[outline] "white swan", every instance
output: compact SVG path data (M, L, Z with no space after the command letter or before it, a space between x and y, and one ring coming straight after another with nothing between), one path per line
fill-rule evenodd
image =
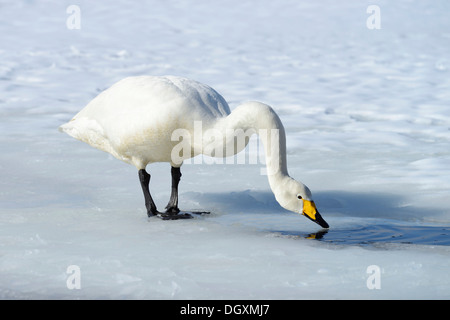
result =
M223 150L214 156L235 154L243 149L248 142L248 131L268 133L263 141L266 157L269 184L277 200L281 206L288 210L301 213L324 228L329 226L318 212L312 198L311 193L307 186L291 178L288 174L286 163L286 150L285 131L279 117L270 106L257 102L251 102L240 105L232 113L223 97L210 87L192 80L173 76L139 76L125 78L101 93L95 98L69 122L61 126L60 130L94 147L107 152L119 159L135 166L138 170L140 182L143 190L148 216L159 214L165 217L175 217L179 213L178 204L178 185L181 176L180 167L183 160L204 153L206 149ZM149 191L150 176L145 169L147 165L156 162L171 162L172 186L172 193L164 214L159 213ZM177 129L192 134L193 139L174 139L172 135ZM244 143L239 146L233 143L237 138L236 132L247 133ZM213 130L216 134L213 140L210 135L203 135L208 130ZM198 131L199 126L202 131L198 139ZM222 134L221 138L217 138L217 133Z

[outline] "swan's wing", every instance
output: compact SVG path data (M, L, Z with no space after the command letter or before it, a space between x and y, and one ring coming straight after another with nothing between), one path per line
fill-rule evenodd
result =
M212 88L199 82L189 79L172 76L163 77L170 81L172 85L176 87L179 91L178 92L183 95L189 104L201 108L203 112L207 112L211 117L223 117L230 114L230 109L228 104L220 94Z

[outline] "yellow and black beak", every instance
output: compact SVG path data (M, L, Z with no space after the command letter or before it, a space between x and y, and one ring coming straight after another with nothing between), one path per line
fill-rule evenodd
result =
M307 200L303 200L303 210L302 214L319 225L324 228L329 228L329 226L327 222L323 219L317 210L317 209L314 202L312 201Z

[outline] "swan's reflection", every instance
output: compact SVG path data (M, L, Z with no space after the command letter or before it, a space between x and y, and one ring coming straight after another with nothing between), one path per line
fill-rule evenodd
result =
M308 234L305 238L308 239L319 240L323 238L328 232L328 229L323 229L315 233Z
M414 244L427 245L439 245L450 246L450 227L444 226L397 225L376 224L377 225L361 226L350 229L322 229L316 232L310 233L294 231L273 231L277 233L295 239L302 239L315 240L338 244L349 245L365 245L389 243Z
M340 229L334 230L323 229L317 232L302 236L306 239L319 240L342 244L351 244L364 245L378 243L395 243L410 244L433 245L441 245L450 246L450 228L443 226L433 226L389 225L370 225L351 229Z

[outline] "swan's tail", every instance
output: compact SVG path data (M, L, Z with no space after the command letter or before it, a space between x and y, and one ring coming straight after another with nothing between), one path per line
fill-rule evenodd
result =
M60 126L58 130L67 134L94 147L103 151L111 153L115 153L113 148L108 140L105 136L103 128L99 125L97 121L91 119L85 118L75 118L70 121Z
M88 142L84 140L89 140L94 135L98 135L100 132L103 137L103 130L99 124L94 120L83 118L74 118L66 123L62 125L58 128L59 131L67 134L79 140L86 142Z

